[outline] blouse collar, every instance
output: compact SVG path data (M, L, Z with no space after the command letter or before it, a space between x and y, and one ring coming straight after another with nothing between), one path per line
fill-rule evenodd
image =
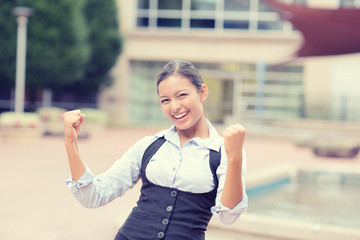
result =
M219 151L223 141L222 137L220 137L215 128L210 122L210 121L206 119L207 124L209 129L209 138L203 139L199 137L196 137L190 140L192 143L218 152ZM165 130L163 130L156 134L156 137L162 137L164 136L166 140L176 145L176 146L180 146L180 139L178 134L176 131L175 125L172 125L171 127Z

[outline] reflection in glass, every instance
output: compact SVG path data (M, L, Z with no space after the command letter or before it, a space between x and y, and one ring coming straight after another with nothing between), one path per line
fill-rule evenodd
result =
M259 12L274 12L274 9L265 4L264 4L261 2L259 2Z
M182 0L158 0L158 9L164 9L181 10L182 8Z
M137 26L140 27L148 27L149 25L149 18L145 17L138 17L137 20Z
M294 5L295 4L302 5L306 5L307 0L293 0Z
M258 30L281 30L283 27L283 23L278 21L259 21L258 24Z
M147 0L138 0L138 9L149 9L149 2L151 1Z
M157 21L157 26L160 27L181 27L181 19L177 19L163 18L158 18Z
M215 28L215 20L213 19L191 19L190 22L190 27L193 28Z
M345 8L360 8L360 0L340 0L339 6Z
M224 29L249 29L249 21L241 20L224 20Z
M250 9L250 1L248 0L241 0L243 1L235 0L225 0L224 3L224 10L227 11L249 11Z
M216 0L191 0L191 10L215 10L216 8Z

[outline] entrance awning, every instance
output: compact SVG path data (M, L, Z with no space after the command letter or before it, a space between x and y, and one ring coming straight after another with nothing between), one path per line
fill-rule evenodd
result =
M275 9L280 15L283 20L290 21L296 29L300 31L303 36L303 43L300 49L294 54L298 57L325 56L332 55L348 54L360 52L360 9L350 8L328 9L312 8L301 5L280 3L274 0L261 0L266 4Z

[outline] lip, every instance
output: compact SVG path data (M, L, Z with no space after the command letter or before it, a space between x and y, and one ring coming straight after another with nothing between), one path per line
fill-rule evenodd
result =
M173 114L172 116L174 120L175 118L175 120L179 121L183 119L188 115L190 111L187 111L185 112L177 114Z

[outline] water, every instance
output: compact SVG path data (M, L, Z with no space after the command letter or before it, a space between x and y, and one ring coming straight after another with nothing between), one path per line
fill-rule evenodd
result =
M248 190L249 202L248 212L279 218L285 219L309 221L319 224L329 224L346 227L356 228L360 228L360 175L352 174L342 174L323 172L299 172L294 179L286 178Z

